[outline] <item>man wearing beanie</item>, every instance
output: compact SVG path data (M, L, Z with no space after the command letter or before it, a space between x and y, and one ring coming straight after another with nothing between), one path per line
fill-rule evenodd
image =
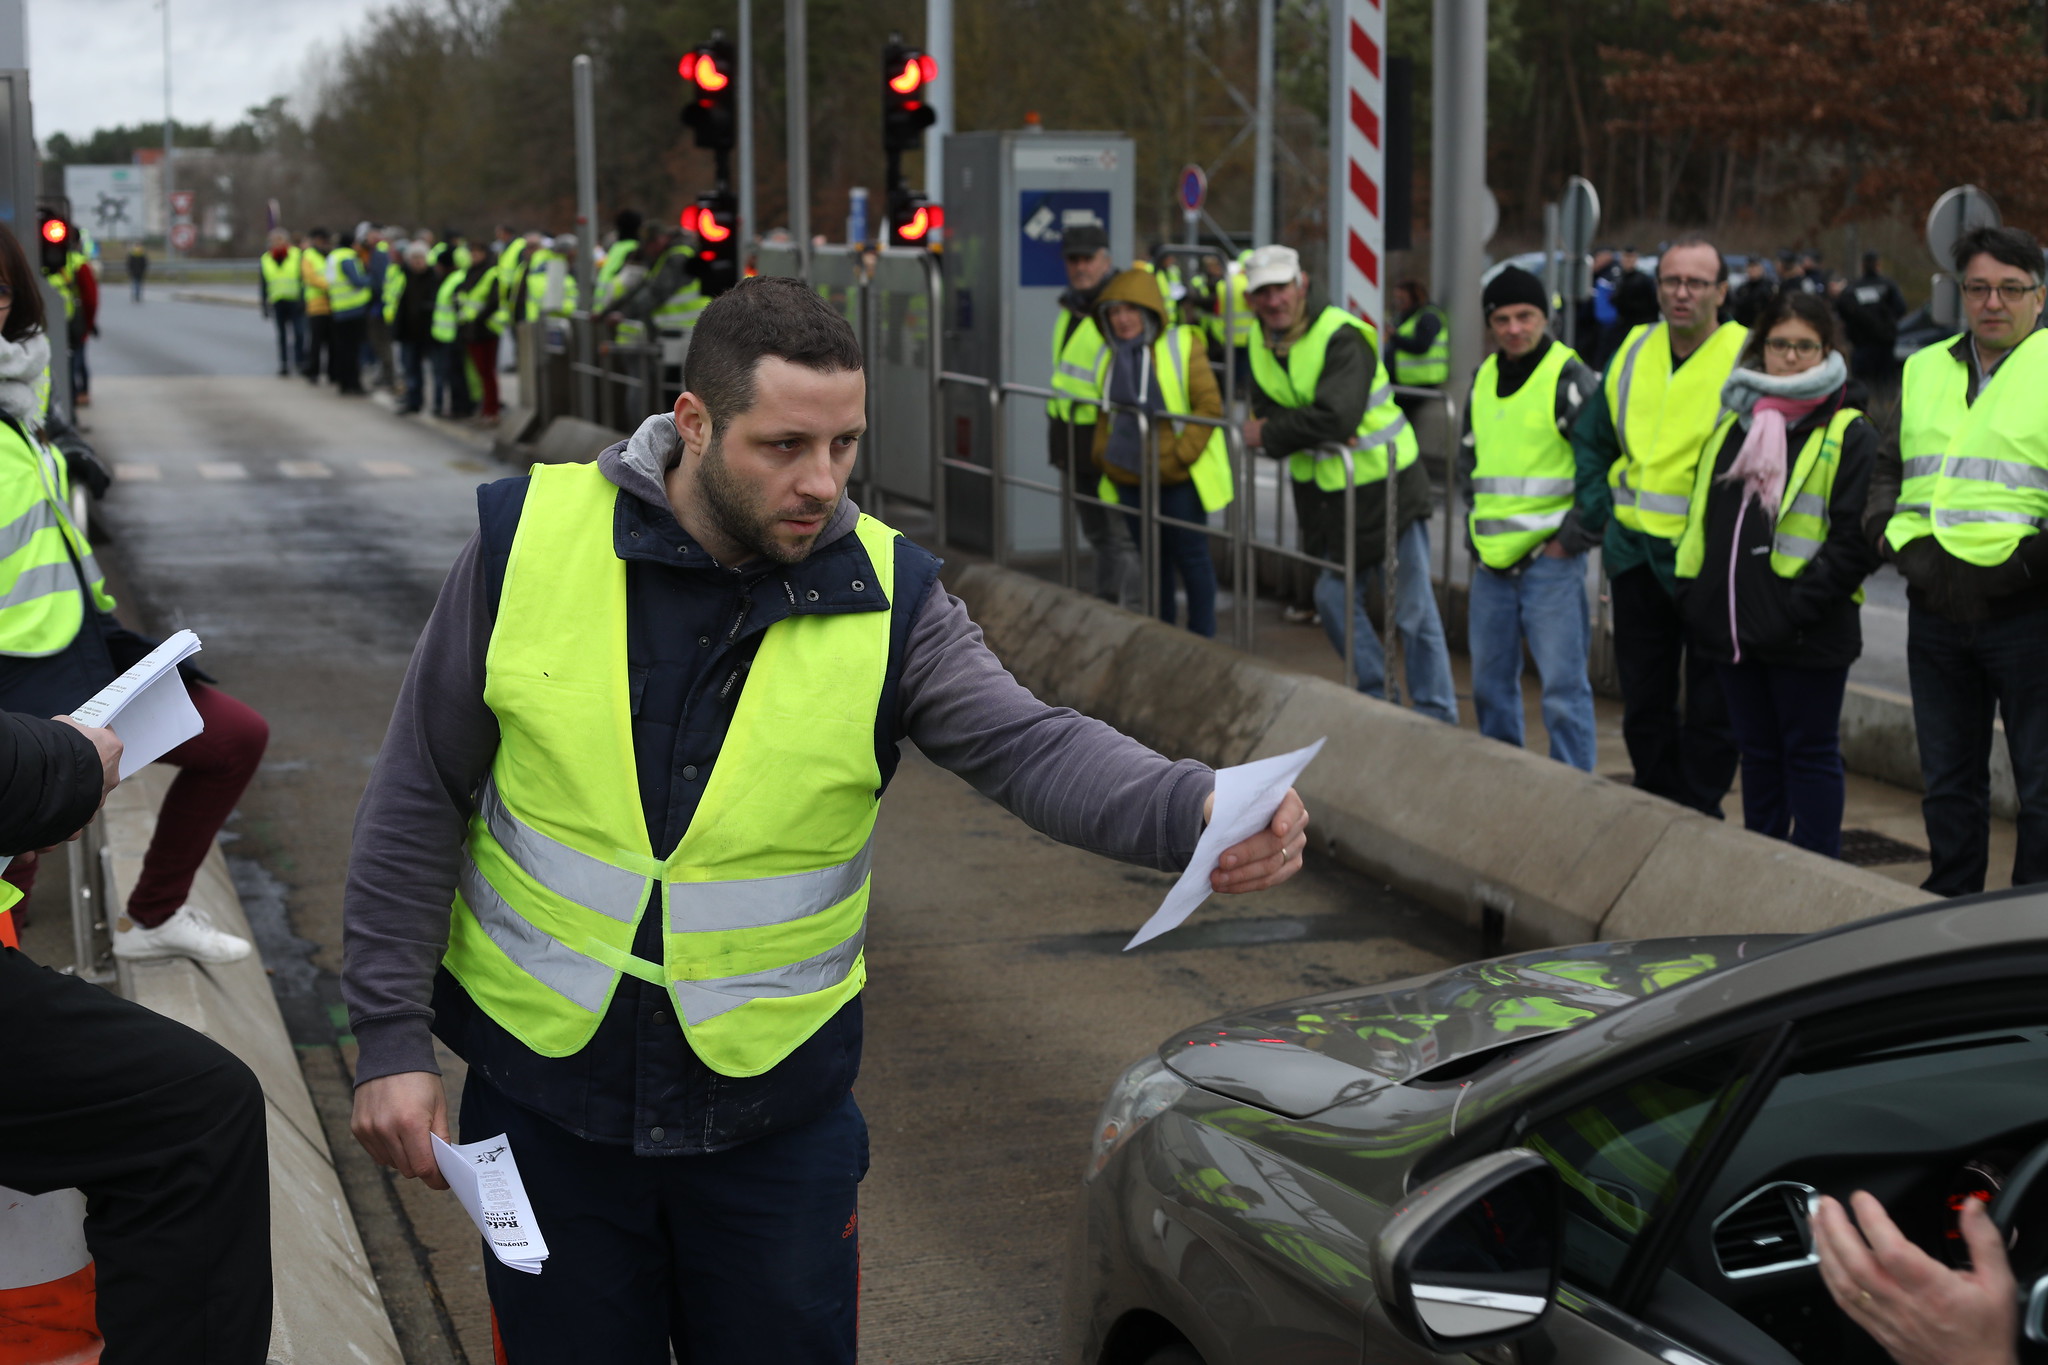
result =
M1721 391L1747 341L1747 328L1718 320L1729 289L1727 262L1713 244L1694 235L1670 244L1658 260L1655 286L1661 320L1635 326L1624 337L1603 377L1603 402L1587 403L1571 433L1576 459L1576 511L1588 533L1603 533L1603 563L1610 582L1615 656L1624 705L1623 732L1637 786L1718 818L1739 758L1713 663L1689 649L1676 596L1676 545L1686 527L1700 451L1721 413Z
M1479 728L1489 737L1520 746L1525 732L1521 682L1524 641L1538 668L1550 757L1585 771L1593 769L1595 753L1594 701L1587 670L1590 634L1585 555L1599 539L1582 529L1573 507L1575 463L1569 432L1600 381L1572 350L1547 336L1548 304L1539 278L1511 265L1486 285L1481 298L1488 332L1497 349L1480 366L1465 413L1465 430L1456 469L1468 512L1467 531L1475 562L1468 606L1468 642Z
M1385 696L1386 659L1362 605L1368 592L1378 592L1387 552L1384 502L1389 474L1396 480L1395 623L1402 643L1408 689L1416 711L1456 725L1457 705L1447 646L1430 579L1428 523L1432 508L1428 476L1419 463L1416 436L1395 401L1374 328L1340 307L1309 307L1308 278L1294 249L1272 244L1255 249L1246 266L1246 291L1258 319L1251 350L1253 419L1244 426L1245 444L1288 462L1304 552L1326 560L1343 559L1346 464L1341 447L1348 449L1357 486L1353 544L1357 593L1347 604L1342 574L1323 569L1314 587L1315 606L1335 649L1343 652L1346 612L1353 616L1357 688L1371 696Z

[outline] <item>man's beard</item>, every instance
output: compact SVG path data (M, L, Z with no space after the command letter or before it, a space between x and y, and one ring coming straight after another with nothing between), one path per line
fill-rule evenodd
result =
M723 458L721 432L713 437L698 465L695 482L705 510L724 537L750 554L785 564L798 563L807 557L825 526L791 546L777 541L772 534L775 525L784 519L828 521L837 504L805 500L795 508L762 509L747 485L733 475Z

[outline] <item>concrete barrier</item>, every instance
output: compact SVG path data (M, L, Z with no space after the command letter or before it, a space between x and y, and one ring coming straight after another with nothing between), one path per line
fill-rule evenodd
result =
M403 1365L403 1360L263 964L255 954L239 962L216 966L175 959L120 964L121 994L208 1035L242 1059L257 1074L266 1098L270 1169L274 1306L267 1365ZM107 801L106 822L109 900L123 906L137 876L170 772L154 765L122 785ZM204 910L219 928L248 937L251 933L224 860L217 846L208 852L188 903Z
M589 463L602 450L619 441L627 439L628 434L572 416L561 416L552 420L536 441L530 445L517 447L514 458L535 464Z
M1326 736L1330 742L1300 783L1316 842L1340 861L1414 895L1466 926L1483 928L1509 948L1663 934L1815 930L1922 902L1927 897L1909 886L1754 835L1636 790L1263 661L1061 587L993 566L975 564L948 578L1010 670L1044 699L1100 717L1165 753L1221 766L1291 750Z

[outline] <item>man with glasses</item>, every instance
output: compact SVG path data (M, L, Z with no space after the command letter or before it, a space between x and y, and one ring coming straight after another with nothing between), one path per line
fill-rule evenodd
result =
M1058 396L1047 402L1049 458L1055 468L1067 470L1076 489L1091 497L1097 489L1092 453L1101 391L1098 370L1106 344L1093 313L1105 284L1117 273L1105 231L1098 223L1068 226L1062 237L1062 251L1069 287L1062 295L1052 334L1052 371L1050 387ZM1133 609L1140 604L1139 564L1122 530L1105 507L1086 501L1076 503L1076 518L1092 550L1095 567L1095 594L1103 600Z
M1982 891L1988 864L1990 758L1995 714L2003 719L2020 806L2013 885L2048 881L2048 538L2038 534L2048 521L2048 342L2041 339L2043 252L2035 237L2018 229L1987 226L1964 234L1953 252L1968 330L1952 344L1925 348L1908 360L1903 374L1899 450L1880 460L1865 527L1878 531L1909 585L1908 663L1924 789L1923 810L1933 866L1923 888L1946 896Z
M1603 381L1604 402L1586 404L1572 432L1576 463L1576 501L1580 522L1590 534L1604 531L1603 562L1611 583L1614 647L1624 703L1623 732L1638 786L1718 818L1739 758L1713 665L1688 648L1676 594L1676 546L1687 524L1697 462L1720 413L1720 393L1748 337L1745 327L1717 320L1728 293L1728 268L1717 247L1695 235L1675 242L1659 257L1656 281L1661 321L1634 327L1623 340Z

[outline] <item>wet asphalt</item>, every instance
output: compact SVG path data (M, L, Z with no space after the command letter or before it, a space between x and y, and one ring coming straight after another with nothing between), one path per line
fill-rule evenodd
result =
M270 331L253 309L171 301L160 291L141 307L110 291L93 351L92 439L122 476L97 512L132 623L158 633L188 625L203 638L202 666L271 721L270 754L226 835L229 855L407 1358L415 1365L491 1360L478 1242L452 1199L372 1169L347 1136L348 1071L354 1051L338 1009L341 893L353 813L410 652L452 558L473 529L476 485L511 473L471 443L397 419L383 406L277 376ZM1477 953L1412 901L1316 859L1283 889L1206 907L1188 927L1128 955L1120 944L1152 911L1172 879L1055 845L910 749L883 806L870 918L867 1058L856 1094L872 1130L873 1166L862 1191L862 1360L876 1363L1056 1361L1067 1237L1096 1108L1115 1074L1172 1031L1230 1009L1412 973ZM460 1062L447 1057L450 1091L460 1088Z

